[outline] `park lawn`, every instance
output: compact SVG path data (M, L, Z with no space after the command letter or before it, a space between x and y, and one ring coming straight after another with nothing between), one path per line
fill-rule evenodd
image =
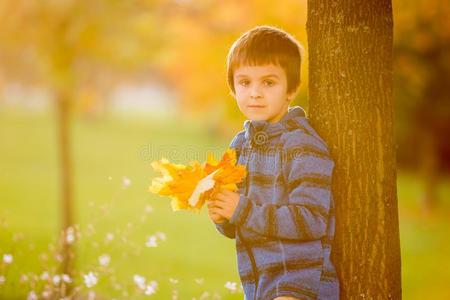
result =
M182 164L193 159L204 161L208 149L219 155L227 148L229 140L212 136L206 128L181 120L170 122L138 120L109 116L96 119L74 118L72 133L74 172L74 188L76 220L80 227L82 236L75 243L78 253L77 270L85 274L90 271L98 272L99 283L93 289L99 297L143 299L147 297L138 294L132 278L136 273L159 283L154 299L170 299L175 289L181 299L201 298L202 293L218 294L224 299L243 299L241 291L233 294L224 286L227 281L235 282L240 289L233 241L219 235L203 210L200 214L171 211L169 200L148 193L147 189L151 178L156 175L150 166L150 161L164 157ZM0 288L0 296L21 300L27 292L27 285L19 283L20 274L48 271L55 265L50 257L46 267L39 258L42 253L49 253L49 244L54 244L59 226L58 180L59 176L55 121L51 114L31 114L23 112L0 111L0 227L0 254L13 252L14 260L7 270L5 283ZM450 278L450 264L447 259L450 248L450 242L447 238L450 231L450 210L448 182L441 184L442 211L424 215L416 202L421 190L419 179L409 172L399 172L398 187L402 255L402 278L404 299L450 299L446 278ZM145 247L148 237L159 232L165 233L166 240L158 240L158 247ZM98 257L104 253L111 257L110 268L104 270L99 266ZM108 232L114 235L113 241L108 242L105 237ZM123 182L129 179L131 184L127 187ZM179 283L173 283L170 279L177 279ZM82 285L79 275L76 282Z
M420 197L423 193L423 185L418 177L408 172L399 172L398 181L398 189L402 267L402 281L403 299L450 299L450 287L447 282L450 277L450 262L449 258L450 248L450 241L449 237L450 231L450 181L448 177L442 178L438 188L440 203L436 210L428 213L421 209Z
M83 274L95 269L100 273L98 285L94 289L100 296L139 299L132 276L138 274L159 283L155 298L169 300L176 289L180 299L199 298L204 292L221 294L222 299L242 299L242 293L232 293L224 287L227 281L237 282L240 288L234 251L234 241L221 236L209 220L205 210L198 214L187 212L171 212L169 199L151 194L147 191L152 177L157 175L149 165L152 160L164 157L179 163L183 163L193 159L204 160L208 149L219 155L226 149L228 141L216 139L207 135L204 129L195 124L179 123L155 124L150 121L140 121L111 117L99 120L74 120L72 131L76 219L84 235L76 242L78 254L77 266ZM0 217L4 227L0 231L0 254L13 253L14 261L8 268L5 285L0 286L0 294L9 298L23 298L26 288L18 283L20 273L50 271L50 266L42 269L39 257L54 240L59 228L58 177L58 154L56 148L56 127L51 114L35 115L23 113L2 112L0 116L0 166ZM102 275L97 258L102 254L108 254L111 258L110 266L114 268L113 275ZM158 239L158 247L145 247L148 237L159 232L165 233L166 241ZM23 233L23 239L12 243L13 234ZM114 240L108 243L105 238L107 233L114 233ZM124 176L131 181L130 187L123 186ZM111 279L115 287L122 286L117 290L111 289ZM93 233L88 230L89 223L94 229ZM170 278L176 279L179 283L171 283Z

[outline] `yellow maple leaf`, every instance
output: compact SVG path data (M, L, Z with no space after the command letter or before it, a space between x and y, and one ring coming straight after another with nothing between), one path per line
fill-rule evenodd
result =
M225 188L234 191L238 190L236 184L242 181L242 180L246 175L246 171L245 166L241 165L236 165L236 154L235 149L230 148L226 150L219 162L216 161L213 154L211 153L205 165L205 171L209 174L217 170L217 174L214 174L214 179L216 182L215 188L217 190L221 188Z
M238 190L236 184L242 181L246 174L245 166L240 165L236 165L236 154L234 149L227 149L220 161L217 161L212 153L208 155L207 161L202 165L196 161L191 162L188 166L170 163L166 158L151 163L153 168L161 173L162 177L154 178L149 189L150 192L164 196L168 196L172 199L171 204L173 211L184 209L199 212L204 203L217 191L222 188L225 188L234 191Z

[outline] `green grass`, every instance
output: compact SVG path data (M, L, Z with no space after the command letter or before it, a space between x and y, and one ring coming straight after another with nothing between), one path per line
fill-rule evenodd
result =
M223 286L228 281L239 281L234 250L234 241L219 235L203 210L199 215L186 212L171 212L169 200L146 192L150 181L156 175L149 163L164 156L175 162L184 163L193 159L204 160L209 149L220 155L229 141L210 137L201 126L180 121L162 124L109 117L99 120L86 121L74 119L72 131L74 178L75 215L82 232L86 232L87 225L92 224L95 231L91 236L82 236L77 244L78 257L77 264L80 271L85 273L98 268L97 257L103 253L109 254L116 281L124 285L130 296L136 300L133 274L139 274L159 282L158 299L170 299L173 289L177 289L180 299L198 298L203 292L218 293L225 299L242 299L242 294L232 294ZM14 262L8 268L7 281L13 280L16 285L6 284L0 287L0 295L23 298L24 286L17 283L21 274L31 271L39 274L48 268L42 266L38 256L44 252L49 253L47 244L54 243L59 227L59 171L55 121L51 115L28 115L24 113L2 112L0 116L0 217L5 227L0 229L0 253L14 253ZM111 291L109 282L112 276L100 276L98 285L95 289L98 294L124 298L122 292ZM144 247L147 237L161 231L168 237L155 248ZM104 241L107 231L115 234L115 240L109 244ZM124 175L132 181L128 188L124 188L122 182ZM23 240L13 242L13 234L24 233ZM147 205L154 209L151 213L144 212ZM179 279L177 284L170 283L169 278ZM195 283L197 278L203 278L203 284Z
M450 278L450 263L449 259L450 247L449 235L450 231L450 180L446 178L441 178L438 188L440 202L438 207L435 211L427 212L423 210L420 201L423 190L423 184L418 177L412 174L400 172L398 178L398 188L402 266L402 286L404 299L450 299L450 288L448 284L448 278Z
M139 299L136 295L132 275L139 274L158 282L159 286L155 299L170 299L173 289L177 290L180 299L199 298L203 292L218 293L225 299L243 299L243 293L232 294L224 287L225 281L239 282L233 241L218 234L204 211L198 215L186 212L172 212L168 200L146 192L151 178L155 176L149 162L164 156L173 161L183 163L193 159L203 161L209 148L219 155L225 149L231 136L224 139L208 135L208 131L200 125L178 120L166 123L108 117L95 120L74 119L72 130L75 217L83 235L77 241L77 271L85 273L94 270L99 272L99 282L94 290L108 299L112 297ZM54 244L59 227L59 169L56 122L51 114L32 115L22 112L0 111L0 255L13 252L14 262L6 268L0 262L0 274L6 273L6 283L0 286L0 298L23 299L29 289L27 282L20 283L19 276L24 273L48 271L56 265L51 255L47 262L39 258L44 253L50 254L49 244ZM449 299L450 295L447 280L450 276L449 243L450 222L449 181L441 182L440 189L442 210L424 215L417 201L422 189L419 179L413 174L399 171L398 186L402 257L403 299ZM166 234L167 239L154 248L144 247L147 237L159 231ZM103 253L111 255L110 274L100 269L96 258ZM109 243L104 240L107 232L115 233L115 240ZM131 186L125 188L121 182L124 175L131 180ZM122 285L121 291L111 288L114 282ZM87 225L91 224L95 231L88 234ZM144 212L147 205L154 209L151 213ZM204 278L202 285L195 282L196 278ZM177 284L170 283L169 278L179 279ZM125 296L122 290L127 290L129 295Z

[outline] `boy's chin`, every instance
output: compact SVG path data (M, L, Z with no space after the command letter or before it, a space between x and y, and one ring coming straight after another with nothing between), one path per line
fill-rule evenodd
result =
M248 118L249 120L254 121L267 121L267 118Z
M269 119L265 116L261 115L248 115L245 117L249 120L254 121L266 121Z

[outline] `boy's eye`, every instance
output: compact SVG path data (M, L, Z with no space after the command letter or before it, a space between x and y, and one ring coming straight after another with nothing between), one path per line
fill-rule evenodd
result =
M276 83L274 81L270 80L265 80L264 83L264 85L268 86L272 86ZM249 85L249 81L245 80L241 81L238 83L243 86L247 86Z

